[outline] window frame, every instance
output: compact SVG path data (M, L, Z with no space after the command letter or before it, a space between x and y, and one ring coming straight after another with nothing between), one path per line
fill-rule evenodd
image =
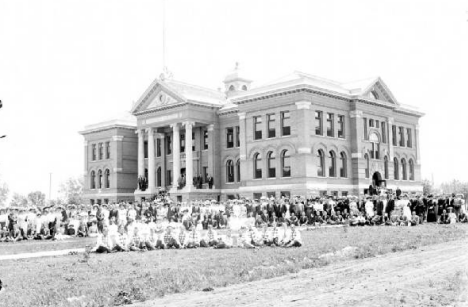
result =
M276 178L276 157L275 152L271 151L270 150L267 154L267 178Z
M280 160L281 172L281 177L288 178L289 178L292 176L291 172L292 168L291 161L291 157L289 153L289 150L285 149L281 152ZM285 161L287 161L288 166L285 166ZM286 168L287 167L290 169L286 170Z
M327 113L327 117L326 121L327 123L326 136L329 137L334 137L334 113Z
M253 161L254 175L254 179L262 179L263 174L262 171L262 164L261 166L262 160L261 153L256 152L254 156Z
M282 111L281 113L280 111L281 129L281 135L284 136L290 136L291 134L291 115L290 111ZM289 124L285 126L285 122ZM287 114L287 117L284 116Z
M318 135L323 136L323 111L316 110L315 113L315 135Z
M253 118L254 132L254 140L261 140L263 137L262 133L263 127L263 125L262 116L254 116ZM260 128L258 131L257 128Z
M274 113L269 113L271 114L267 114L267 138L275 138L276 136L276 126L275 128L276 122L276 114Z

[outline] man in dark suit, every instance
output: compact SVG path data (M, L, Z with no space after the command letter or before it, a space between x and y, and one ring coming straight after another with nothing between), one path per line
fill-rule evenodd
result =
M213 185L213 177L210 175L208 175L207 179L209 187L209 189L212 189Z

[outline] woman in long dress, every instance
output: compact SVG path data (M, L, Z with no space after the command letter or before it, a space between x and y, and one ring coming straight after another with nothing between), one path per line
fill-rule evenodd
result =
M408 195L405 194L403 197L402 201L403 203L403 215L407 217L408 220L411 220L411 212L409 198L408 200Z

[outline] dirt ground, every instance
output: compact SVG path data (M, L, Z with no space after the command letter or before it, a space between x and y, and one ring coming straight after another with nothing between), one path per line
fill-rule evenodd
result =
M202 291L171 295L158 299L134 305L139 307L160 306L317 306L462 306L468 306L468 240L463 240L424 247L419 249L388 254L380 257L343 261L317 269L304 270L297 274L222 288L207 292Z

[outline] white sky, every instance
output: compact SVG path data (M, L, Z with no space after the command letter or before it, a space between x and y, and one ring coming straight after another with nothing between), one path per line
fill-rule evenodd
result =
M468 2L453 0L428 1L402 0L376 1L300 0L167 0L167 64L177 80L217 88L237 60L250 78L261 83L278 78L296 70L339 81L348 81L380 75L401 103L414 105L427 114L420 122L423 177L430 179L433 173L436 183L453 179L468 180L467 150L468 30ZM0 0L0 98L5 105L0 111L0 134L8 134L7 138L0 140L0 175L13 191L25 193L38 189L49 194L49 173L53 173L52 198L56 197L59 182L83 173L83 137L77 133L86 125L111 118L128 110L162 69L162 0L144 1L118 1L78 0L74 1Z

